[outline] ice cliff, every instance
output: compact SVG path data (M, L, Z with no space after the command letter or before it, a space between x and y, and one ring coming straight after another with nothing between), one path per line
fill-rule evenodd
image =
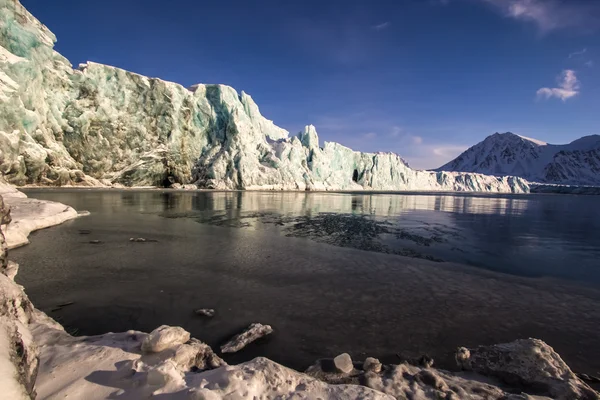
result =
M0 0L0 170L13 184L70 185L108 185L116 183L132 186L165 186L194 183L199 187L227 189L352 190L443 190L511 192L526 192L529 188L523 179L508 177L493 177L475 174L415 171L396 154L386 153L373 154L356 152L339 144L325 142L321 148L315 127L309 125L298 135L290 137L287 132L263 117L251 96L227 86L199 84L187 89L178 84L143 76L113 67L90 62L73 69L69 61L54 50L55 36L16 0Z

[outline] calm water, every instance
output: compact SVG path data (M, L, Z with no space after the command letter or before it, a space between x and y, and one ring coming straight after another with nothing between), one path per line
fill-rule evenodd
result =
M596 330L600 323L600 216L595 196L542 195L344 194L329 193L30 190L28 196L62 202L93 214L32 235L32 244L12 252L12 257L22 265L18 278L35 304L79 335L133 329L148 331L163 323L184 326L195 336L216 347L251 322L271 323L277 333L227 360L237 362L261 354L297 368L304 368L316 359L348 351L357 359L375 355L389 362L430 353L443 367L450 367L455 346L492 343L532 336L549 341L576 370L595 372L600 369L600 347ZM218 313L211 321L194 316L194 308L214 307ZM52 312L56 305L69 300L76 304ZM153 240L142 244L128 241L131 236Z

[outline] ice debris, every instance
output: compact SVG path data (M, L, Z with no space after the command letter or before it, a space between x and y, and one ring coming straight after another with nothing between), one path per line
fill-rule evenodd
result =
M259 323L253 323L243 332L235 336L231 340L221 347L221 353L233 353L239 351L252 342L264 336L271 334L274 331L270 325L263 325Z

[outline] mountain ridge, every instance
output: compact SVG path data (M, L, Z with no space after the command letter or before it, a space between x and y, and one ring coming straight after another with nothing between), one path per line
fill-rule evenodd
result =
M567 144L552 144L515 134L511 132L493 134L468 149L453 160L434 171L446 171L518 176L532 182L569 185L581 185L600 186L600 135L589 135L575 140Z

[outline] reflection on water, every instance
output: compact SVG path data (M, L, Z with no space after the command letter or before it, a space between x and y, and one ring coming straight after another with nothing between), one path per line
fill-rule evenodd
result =
M600 226L600 213L594 203L595 197L534 195L412 194L292 192L191 192L155 191L30 191L31 195L60 201L80 209L99 210L103 213L124 213L153 214L168 218L186 218L202 223L232 228L255 229L277 229L282 235L301 237L335 245L441 261L459 262L508 273L529 276L554 276L600 283L600 235L595 234Z

